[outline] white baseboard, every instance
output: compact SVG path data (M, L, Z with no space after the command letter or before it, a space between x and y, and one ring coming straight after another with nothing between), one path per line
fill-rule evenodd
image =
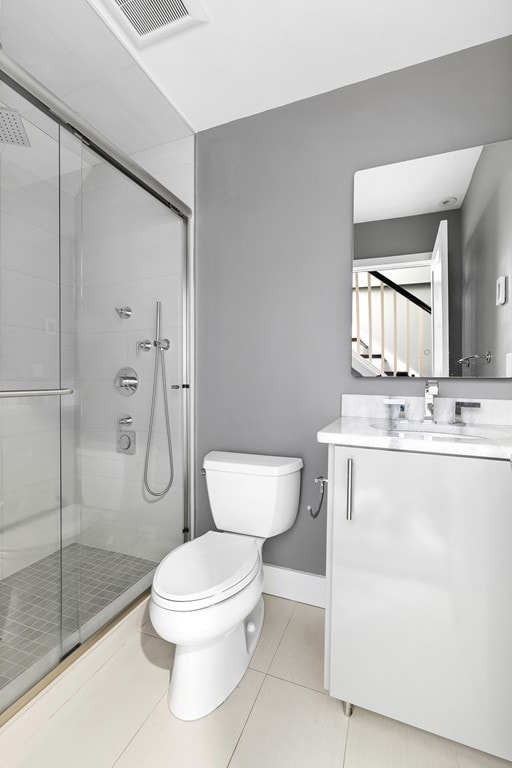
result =
M325 577L309 573L271 565L263 564L264 578L263 591L268 594L320 607L325 609Z

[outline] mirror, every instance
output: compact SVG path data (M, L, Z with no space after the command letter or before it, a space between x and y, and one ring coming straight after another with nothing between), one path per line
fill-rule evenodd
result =
M359 171L354 176L354 237L352 323L352 374L359 376L479 377L483 378L512 377L512 144L510 140Z

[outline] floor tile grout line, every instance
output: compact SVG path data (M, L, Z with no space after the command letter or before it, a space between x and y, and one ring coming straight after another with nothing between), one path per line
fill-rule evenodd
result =
M82 690L84 686L88 684L108 663L112 661L115 657L133 637L132 635L126 635L125 639L117 649L96 669L92 673L82 685L72 691L69 695L51 714L48 719L48 722L54 717ZM95 643L88 652L74 662L77 665L83 662L91 652L99 648L110 635L106 635ZM63 677L59 676L45 689L40 693L41 699L57 686ZM40 700L37 696L33 701L29 703L28 707L35 705ZM20 714L24 714L22 709Z
M75 696L81 692L84 687L90 683L93 678L110 662L122 651L127 643L138 638L138 635L141 634L139 629L136 629L134 634L127 635L126 639L114 653L99 667L94 671L80 687L75 690L48 718L48 722L60 712L62 708L70 702ZM161 697L160 697L136 730L132 735L129 740L109 768L113 768L136 735L167 693L167 689ZM99 643L93 646L92 650L98 647ZM54 682L59 682L58 679Z
M265 674L268 674L274 660L279 650L294 613L298 605L297 601L293 601L293 608L283 629L281 636L274 652L270 660L266 670Z
M304 689L305 690L321 694L331 699L330 694L324 688L324 691L319 691L297 683L266 673L265 674L257 695L251 707L242 729L226 766L226 768L230 768L237 749L239 745L253 711L261 695L262 690L268 678L272 678ZM347 729L343 751L343 757L339 768L345 768L345 761L348 738L348 730L350 725L350 721L347 725ZM341 701L340 703L340 714L343 718L343 713L341 709Z
M344 748L343 753L343 757L340 768L349 768L345 766L346 759L348 743L350 730L351 721L351 717L348 717L347 727L346 731ZM341 714L343 718L345 716L342 710Z
M159 636L148 630L145 630L141 628L139 631L140 631L140 633L146 636L155 638L159 638Z
M270 677L277 680L294 685L304 689L324 695L331 698L329 692L325 689L320 690L316 688L313 688L305 684L296 681L290 680L284 677L281 677L275 674L270 673L266 673L266 676Z
M260 673L258 674L263 674L263 678L259 687L258 692L256 696L245 720L237 740L232 751L228 761L226 764L226 768L230 766L241 739L243 735L248 722L256 705L261 694L262 689L264 684L267 677L267 673Z
M131 736L113 763L111 763L110 768L115 768L115 765L117 765L125 752L149 719L160 704L163 699L167 696L169 690L166 690L162 696L158 700L142 722L136 730Z
M262 689L268 677L281 680L286 683L289 683L317 693L326 693L324 692L278 676L261 670L252 670L262 676L257 694L244 722L237 740L227 764L231 764L234 755L246 728L247 724L260 697ZM132 638L132 634L129 636L125 637L122 642L120 647L101 664L91 675L87 677L87 683L91 681L106 665L111 662L124 646ZM283 627L280 638L273 655L272 661L278 651L289 627L293 617L298 607L298 603L294 601L290 614ZM160 698L155 705L146 716L133 735L116 758L112 765L118 763L121 756L126 750L133 739L147 721L158 704L161 700ZM154 638L154 635L143 631L141 626L135 630L133 636L139 636ZM78 691L74 691L50 717L52 717L66 705Z

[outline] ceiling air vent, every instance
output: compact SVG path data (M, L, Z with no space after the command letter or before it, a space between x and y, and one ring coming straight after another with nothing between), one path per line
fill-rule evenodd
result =
M104 2L123 29L138 45L144 45L181 31L188 27L207 20L199 0L111 0L108 3Z
M180 20L189 16L188 10L181 0L162 0L158 1L150 0L116 0L117 4L125 15L128 21L131 23L138 35L142 36Z

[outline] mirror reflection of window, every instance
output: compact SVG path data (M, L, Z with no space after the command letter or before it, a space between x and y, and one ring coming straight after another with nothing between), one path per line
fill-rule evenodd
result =
M512 375L512 312L506 289L512 265L512 218L506 212L512 209L512 141L505 141L357 172L354 181L354 245L352 371L355 376L440 376L499 377ZM383 285L375 273L386 277ZM429 309L418 307L417 298Z

